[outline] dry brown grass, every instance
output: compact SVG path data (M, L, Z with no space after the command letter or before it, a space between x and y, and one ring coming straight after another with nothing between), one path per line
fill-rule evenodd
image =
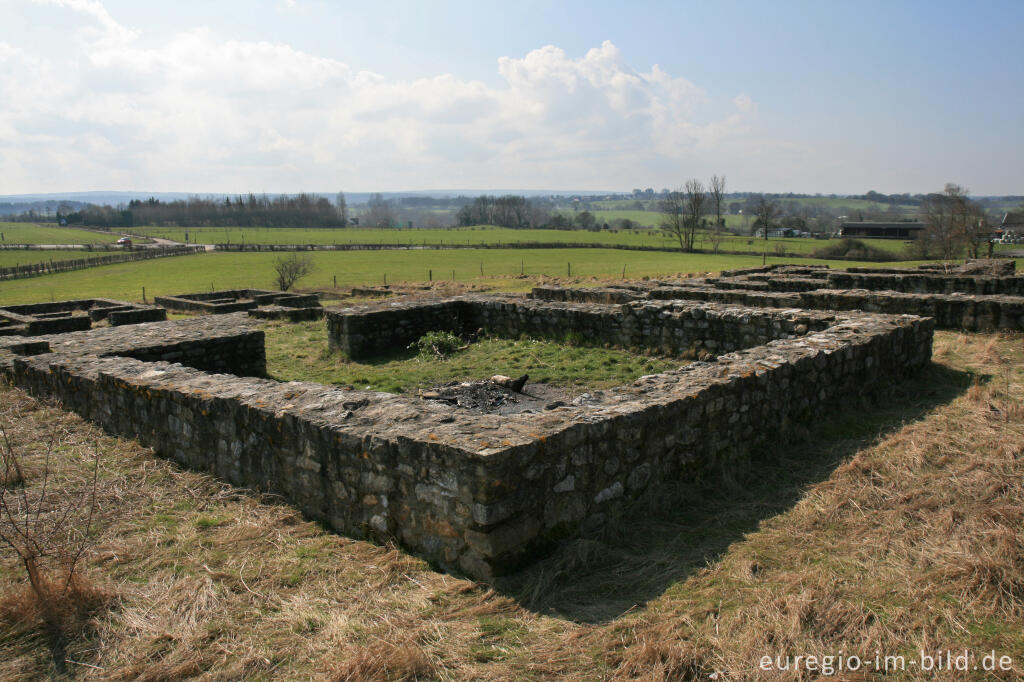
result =
M571 545L499 590L441 573L395 547L370 545L326 532L277 500L261 498L159 460L132 441L109 438L78 418L1 387L0 404L12 424L11 437L33 453L52 422L62 430L59 453L86 468L95 440L104 453L99 480L100 535L86 575L119 595L116 608L93 611L66 653L76 674L99 679L646 679L796 679L799 675L758 671L760 656L783 654L915 654L920 649L994 650L1016 656L1010 679L1024 674L1024 399L1024 343L1021 336L940 334L934 351L938 367L893 396L893 405L844 416L818 426L809 442L766 457L753 479L691 491L682 503L654 507L604 539ZM45 641L32 628L0 616L0 680L42 677L51 673ZM0 560L0 591L12 605L22 585L17 566L6 554ZM910 669L906 677L928 677Z

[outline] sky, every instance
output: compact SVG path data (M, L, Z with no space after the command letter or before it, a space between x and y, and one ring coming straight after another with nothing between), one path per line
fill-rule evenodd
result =
M420 1L334 2L326 0L0 0L0 195L101 190L177 191L203 193L530 189L623 191L680 187L687 179L725 175L729 191L836 193L937 191L952 181L979 195L1024 194L1024 1L723 1L694 2Z

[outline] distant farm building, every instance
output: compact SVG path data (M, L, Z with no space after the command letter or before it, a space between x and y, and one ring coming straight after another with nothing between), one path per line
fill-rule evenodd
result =
M917 222L843 222L840 229L840 236L844 238L866 238L914 240L925 227L923 223Z
M1024 243L1024 212L1019 211L1017 212L1007 212L1004 216L1000 224L994 232L993 238L1001 243L1012 244Z

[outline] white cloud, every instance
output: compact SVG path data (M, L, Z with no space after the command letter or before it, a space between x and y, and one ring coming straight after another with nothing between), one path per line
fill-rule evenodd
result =
M746 113L754 111L755 107L752 99L748 96L744 94L740 94L735 97L733 101L738 111Z
M706 150L745 132L756 107L747 95L736 96L733 112L715 120L701 120L697 114L710 100L701 88L654 65L648 74L634 70L610 40L575 59L556 46L541 47L520 58L501 57L496 65L504 82L499 88L445 74L412 81L392 80L278 43L224 40L202 26L177 34L158 45L142 40L137 32L119 24L100 3L90 0L48 0L48 4L76 11L84 23L63 51L0 42L0 175L10 180L8 191L111 188L216 191L326 189L341 187L354 190L444 187L566 187L629 188L674 167L673 179L693 174L682 165L712 158Z

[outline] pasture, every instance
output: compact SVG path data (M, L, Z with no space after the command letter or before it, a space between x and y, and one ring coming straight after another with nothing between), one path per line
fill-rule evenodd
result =
M186 232L191 243L314 244L394 244L417 245L496 245L527 242L556 243L590 243L614 245L663 246L672 244L661 232L652 230L606 231L523 229L512 229L493 226L476 226L472 227L425 229L379 228L307 229L297 228L229 227L179 228L134 228L133 232L148 236L154 236L184 242Z
M0 222L0 232L4 233L1 243L12 244L56 244L60 245L79 244L95 244L114 243L121 235L117 233L106 233L74 228L26 223Z
M0 267L7 267L55 261L82 259L118 254L120 251L55 250L6 250L0 249Z
M534 282L528 277L618 278L625 272L625 278L668 277L762 265L762 256L694 254L591 249L463 249L459 250L395 251L309 252L315 268L312 274L299 282L299 288L329 290L337 279L338 287L418 282L437 281L477 282L503 290L527 290ZM144 286L148 297L214 289L245 288L273 288L274 264L280 253L210 253L104 266L84 270L0 283L0 305L101 296L130 301L141 300ZM874 264L799 258L799 264L830 263L836 267ZM789 262L786 258L767 257L767 264Z
M134 228L133 233L184 242L187 232L190 243L273 244L370 244L431 245L499 245L522 243L590 244L636 246L676 249L679 244L677 239L655 228L634 230L606 231L526 229L513 229L490 226L475 226L458 228L432 229L357 228L329 229L206 227L202 228ZM744 236L725 234L719 249L760 255L807 254L841 240L835 239L771 238L767 240ZM902 240L865 240L874 247L899 255L907 247ZM713 246L708 231L699 230L694 245L699 249L711 250ZM659 214L651 213L647 215L660 219Z

